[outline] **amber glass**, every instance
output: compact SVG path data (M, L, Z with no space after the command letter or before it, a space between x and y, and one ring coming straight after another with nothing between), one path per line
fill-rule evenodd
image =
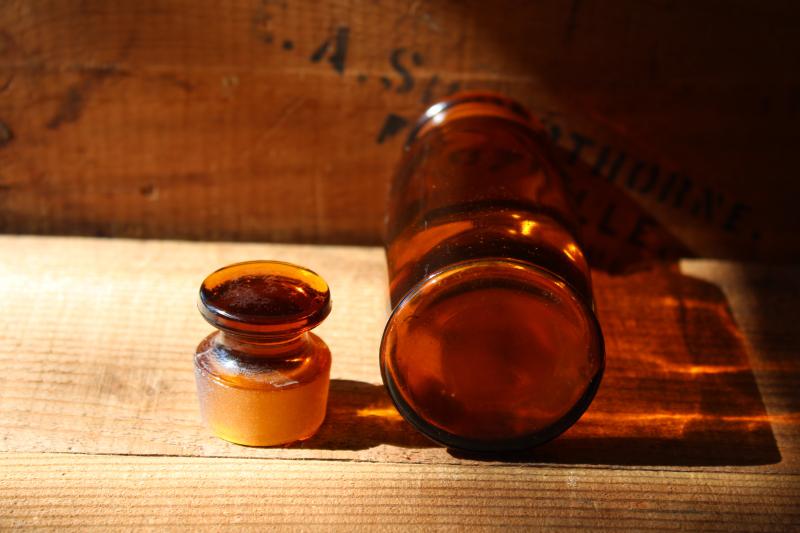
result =
M195 358L195 371L201 414L205 423L215 435L235 443L254 446L272 446L305 439L313 435L323 422L326 413L331 357L328 347L321 339L309 331L326 318L331 308L330 292L324 280L312 271L287 263L272 261L253 261L231 265L214 272L204 280L200 289L198 307L204 318L217 329L199 344Z
M528 449L555 437L576 422L592 401L605 367L602 335L594 314L590 272L578 241L577 226L559 174L549 158L542 129L518 103L493 94L462 94L432 105L420 120L405 146L403 157L392 184L386 226L386 247L393 312L384 333L380 357L383 379L400 413L423 433L448 447L476 451L508 451Z

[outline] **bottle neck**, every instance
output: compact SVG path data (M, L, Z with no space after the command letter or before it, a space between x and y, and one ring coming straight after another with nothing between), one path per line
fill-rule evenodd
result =
M297 336L279 337L243 336L227 331L219 331L215 338L215 344L232 352L237 352L247 356L269 358L284 358L293 357L301 354L307 350L309 343L309 332L304 332Z

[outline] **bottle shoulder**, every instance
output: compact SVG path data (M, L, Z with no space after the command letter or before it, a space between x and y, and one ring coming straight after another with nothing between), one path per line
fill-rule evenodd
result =
M195 370L224 385L236 388L255 389L263 390L268 389L281 390L299 386L315 380L320 376L329 372L331 361L330 351L324 341L312 333L306 333L305 342L281 355L269 356L232 348L223 342L219 332L214 332L208 336L198 345L194 360Z

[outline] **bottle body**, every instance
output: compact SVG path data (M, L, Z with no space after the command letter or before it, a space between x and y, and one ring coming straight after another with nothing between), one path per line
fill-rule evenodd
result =
M591 401L601 378L604 361L602 336L593 311L590 272L578 242L574 218L556 168L550 163L542 136L526 112L514 102L494 95L464 94L431 106L411 137L392 185L386 224L386 248L393 310L381 346L381 367L385 384L400 412L426 435L450 447L482 451L519 450L547 441L574 423Z
M302 338L289 341L290 346L255 344L233 340L222 332L214 332L199 344L195 357L195 374L202 418L213 434L231 442L253 446L270 446L308 439L318 430L325 418L331 360L330 351L322 340L312 333L305 333Z

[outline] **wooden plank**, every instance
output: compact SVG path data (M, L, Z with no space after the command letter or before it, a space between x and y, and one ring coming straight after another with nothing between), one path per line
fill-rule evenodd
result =
M460 88L501 90L524 101L546 120L571 169L581 161L593 172L586 192L592 201L609 181L700 255L798 259L794 212L798 189L793 151L798 142L796 93L800 78L800 43L795 36L799 16L793 2L604 2L593 0L573 3L488 2L436 3L327 1L290 3L238 0L228 2L169 0L131 2L15 0L0 5L0 231L214 239L378 243L386 185L409 125L431 99ZM635 217L618 234L630 234Z
M560 467L392 464L327 461L302 461L168 457L133 457L63 454L10 454L0 454L0 528L20 527L123 530L131 528L213 530L232 527L251 530L268 528L366 530L461 530L466 527L496 530L515 528L618 530L622 528L638 530L770 531L800 528L800 486L797 475L763 475L756 473L712 473Z
M0 528L128 530L132 528L214 530L222 527L361 530L505 528L766 531L800 528L800 471L798 467L798 333L792 322L800 284L797 268L772 269L715 261L690 261L623 276L594 275L598 306L608 345L608 372L601 391L587 415L567 434L532 454L504 459L467 457L438 448L414 432L395 412L379 383L376 352L387 310L383 250L372 248L25 237L0 236L0 301L8 319L0 325ZM191 365L192 348L209 330L193 306L197 287L204 274L224 263L260 257L290 260L312 267L329 280L333 291L334 311L321 329L335 356L328 419L318 435L301 446L263 449L237 446L209 436L199 424Z
M7 251L0 263L0 299L15 319L0 324L0 412L0 451L324 459L429 463L475 463L477 459L448 452L423 439L398 416L379 381L377 350L387 313L385 268L382 249L368 248L19 237L1 237L0 246ZM625 468L645 465L687 469L772 472L798 472L798 379L800 364L790 353L748 352L723 294L716 285L681 273L677 268L662 267L622 276L595 275L595 294L606 339L608 367L601 390L587 415L563 437L515 461L532 463L616 465ZM294 447L261 449L236 446L210 436L199 423L191 360L195 345L210 331L195 309L196 290L205 274L224 264L252 258L277 258L307 265L322 274L333 288L334 312L320 329L334 356L328 418L318 436ZM717 263L691 263L697 272L733 280ZM795 350L798 336L787 325L785 342ZM780 289L798 290L796 271ZM773 318L786 324L789 314Z

